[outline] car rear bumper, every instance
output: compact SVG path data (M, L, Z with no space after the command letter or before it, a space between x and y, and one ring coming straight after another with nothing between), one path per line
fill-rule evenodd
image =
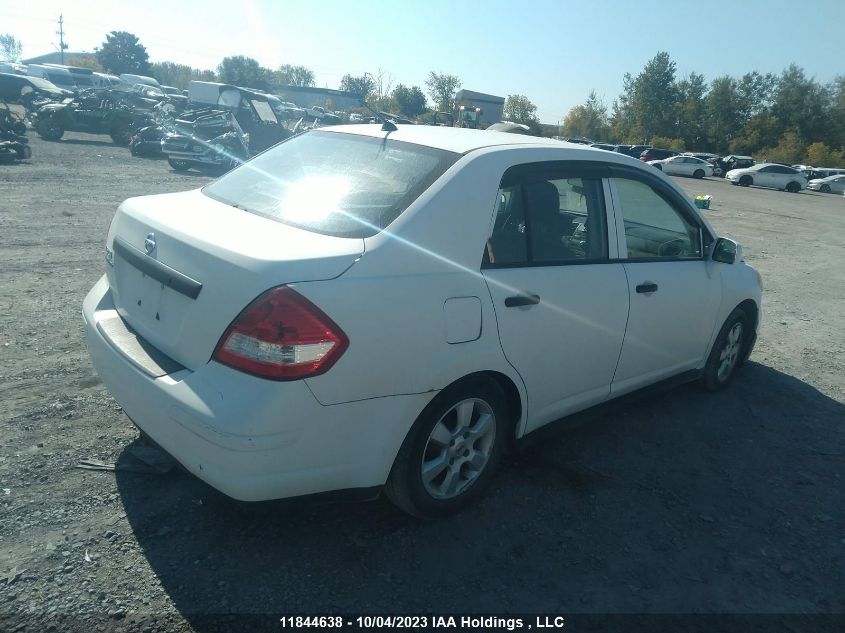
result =
M97 373L131 420L194 475L230 497L245 501L269 500L351 488L376 487L384 483L401 444L415 418L432 397L432 393L386 397L328 406L319 404L304 381L276 382L253 377L212 361L193 372L184 368L153 378L97 324L116 315L107 280L104 276L84 299L83 312L88 349Z

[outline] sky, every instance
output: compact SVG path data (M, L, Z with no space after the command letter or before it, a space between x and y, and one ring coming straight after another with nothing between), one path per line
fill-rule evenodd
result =
M214 0L144 0L143 4L102 0L40 0L26 4L17 0L0 0L0 33L10 33L22 41L24 59L57 50L58 15L64 15L65 40L73 51L92 51L104 41L106 32L120 29L134 33L146 47L151 61L172 61L211 70L227 55L246 55L273 69L282 64L304 65L315 72L317 86L337 88L344 74L382 73L394 83L424 86L429 71L458 75L466 89L497 95L523 94L536 104L541 122L556 124L593 89L609 106L621 91L624 72L636 75L659 50L667 51L676 63L678 78L695 71L709 79L726 74L738 76L753 70L779 73L793 61L822 83L845 73L845 0L818 0L808 5L794 0L736 0L729 2L678 0L588 0L456 1Z

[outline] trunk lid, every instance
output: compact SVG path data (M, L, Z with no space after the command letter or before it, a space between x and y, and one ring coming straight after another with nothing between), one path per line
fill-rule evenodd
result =
M222 334L238 314L261 293L276 285L336 278L345 272L364 252L364 240L328 236L303 230L250 213L215 200L197 191L127 199L119 208L111 224L107 243L113 265L107 266L109 281L117 311L137 333L158 349L185 367L194 370L208 362Z

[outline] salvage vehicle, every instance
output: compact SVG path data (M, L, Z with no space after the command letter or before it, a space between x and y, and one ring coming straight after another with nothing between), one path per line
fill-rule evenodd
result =
M0 100L10 104L20 104L29 112L46 103L65 99L73 96L72 92L59 88L47 80L35 77L14 74L0 73Z
M673 180L639 161L614 153L511 133L387 123L323 128L294 136L202 188L186 192L132 198L119 205L105 242L105 273L83 301L84 328L94 368L131 421L190 472L232 498L254 501L340 490L370 498L383 491L400 507L415 516L436 517L455 512L477 499L490 484L506 450L555 420L661 381L699 380L709 391L725 388L753 349L760 319L761 281L736 242L719 236Z
M732 184L746 187L753 186L773 188L792 193L798 193L807 187L808 181L804 174L786 165L767 163L759 163L744 169L734 169L727 172L725 176Z
M8 164L18 160L25 160L30 158L32 154L26 135L26 126L21 117L12 111L4 100L0 100L0 164Z
M160 142L161 154L166 155L169 164L175 171L185 171L192 168L213 172L225 172L247 160L250 156L249 137L240 127L236 118L231 111L209 108L189 111L174 121L172 130L165 133ZM153 140L157 131L146 129L146 134Z
M38 134L47 141L59 141L66 131L85 132L96 134L108 134L116 145L127 145L130 133L137 115L136 109L132 106L128 96L118 90L102 89L91 89L80 92L74 99L67 99L60 103L50 103L40 106L31 116L33 126Z
M691 156L680 155L658 160L647 161L647 163L669 175L676 175L691 176L695 178L703 178L706 176L713 176L714 172L713 165L705 160Z
M276 96L227 84L213 82L191 81L189 85L189 103L193 108L206 107L231 111L240 127L249 136L249 147L251 154L256 154L289 137L291 132L281 123L274 109L280 107L283 102Z

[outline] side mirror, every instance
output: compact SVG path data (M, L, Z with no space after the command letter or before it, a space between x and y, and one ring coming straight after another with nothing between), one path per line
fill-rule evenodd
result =
M736 242L728 238L721 237L717 240L714 246L712 254L712 260L715 261L728 264L733 264L741 260L742 252L742 247Z

